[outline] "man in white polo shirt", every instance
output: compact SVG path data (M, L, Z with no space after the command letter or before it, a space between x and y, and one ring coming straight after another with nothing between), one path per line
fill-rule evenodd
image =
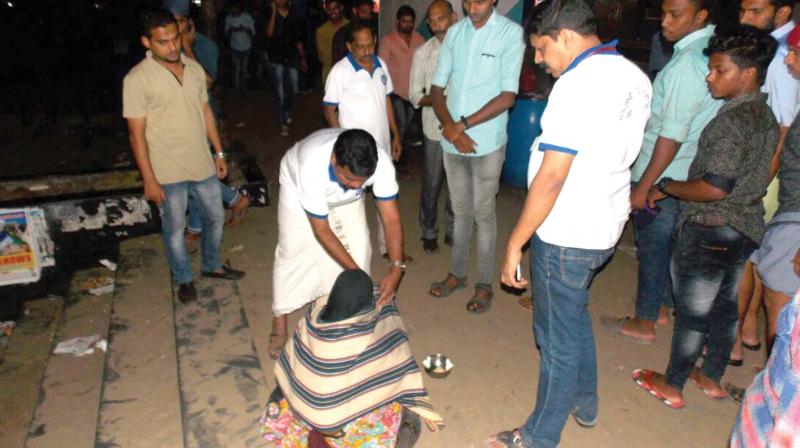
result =
M390 155L393 160L398 161L402 147L392 107L390 95L393 91L392 81L384 61L374 54L376 41L370 24L365 22L355 22L346 37L348 54L333 66L326 82L325 93L323 100L323 113L330 128L364 129L375 138L378 148ZM379 248L382 254L387 254L386 245L386 237L379 226L378 231Z
M510 287L523 288L528 282L515 279L515 271L520 262L522 246L531 238L531 272L535 303L534 332L541 356L536 409L519 430L501 432L487 446L556 447L567 418L571 413L580 426L593 427L596 421L598 408L596 356L588 305L588 289L595 274L610 258L630 212L630 168L640 149L645 125L649 117L652 88L646 75L616 51L616 41L602 44L597 36L593 13L583 0L547 0L536 7L529 29L531 43L536 52L536 63L545 63L548 72L557 78L541 121L543 132L534 144L529 169L529 192L520 217L509 239L501 280Z
M347 39L348 55L333 66L326 82L323 104L323 113L327 123L331 128L363 129L369 132L375 139L379 149L390 151L393 159L398 160L401 149L400 139L389 95L393 92L392 81L384 61L375 55L375 38L368 23L355 23Z
M286 339L288 314L330 291L337 275L345 269L361 269L370 273L371 249L364 208L363 194L366 188L371 187L376 200L381 223L388 238L388 254L392 261L389 270L380 282L380 302L384 303L393 297L405 266L402 261L403 245L402 231L397 203L398 191L393 164L387 154L377 149L374 139L368 132L358 129L324 129L316 132L294 145L282 159L280 167L280 189L278 205L278 237L273 274L273 325L269 345L270 357L277 358Z

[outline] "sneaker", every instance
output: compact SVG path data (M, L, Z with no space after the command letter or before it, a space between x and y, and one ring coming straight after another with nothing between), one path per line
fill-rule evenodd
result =
M572 414L573 418L578 425L584 428L590 429L595 427L597 423L597 419L596 415L593 420L589 421L581 419L577 414L578 408L577 408L573 410Z
M436 238L431 239L421 238L423 245L423 249L425 253L429 254L438 253L439 251L439 247Z
M180 302L186 304L197 300L197 291L193 281L187 283L183 283L179 284L178 293L178 298Z

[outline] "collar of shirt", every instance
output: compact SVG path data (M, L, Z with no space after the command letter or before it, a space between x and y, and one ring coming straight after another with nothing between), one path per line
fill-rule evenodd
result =
M796 26L795 22L791 20L779 28L777 28L770 33L770 36L780 43L782 43L786 37L792 30Z
M351 189L341 184L335 174L334 168L332 163L329 163L329 170L328 168L329 180L334 183L335 183L341 188L343 192L345 192ZM361 191L362 189L360 188L355 191Z
M348 53L347 56L348 60L351 64L354 70L357 72L360 70L368 71L360 65L352 54L353 53ZM372 76L377 69L382 67L379 58L374 54L372 55L373 65L373 71L368 73Z
M741 104L748 102L755 101L759 101L766 102L767 94L760 92L755 92L747 94L741 95L731 100L725 102L718 112L718 115L723 113Z
M674 44L675 53L679 52L691 45L694 42L700 39L710 37L714 33L715 25L708 25L703 28L695 31L685 36Z
M497 12L496 8L493 8L493 10L489 18L485 24L481 28L477 29L474 26L474 25L468 15L465 18L465 20L468 20L473 31L477 32L478 31L488 26L492 27L496 24L497 20L496 15L497 17Z
M619 40L615 39L611 41L594 46L586 50L573 60L567 68L561 75L562 76L574 68L585 59L596 54L620 55L620 54L617 50L616 46Z

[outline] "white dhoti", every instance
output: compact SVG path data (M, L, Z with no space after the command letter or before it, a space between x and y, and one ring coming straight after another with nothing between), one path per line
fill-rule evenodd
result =
M333 259L316 239L305 211L300 205L300 201L293 189L281 186L279 194L278 209L278 244L276 248L273 273L273 312L275 316L281 316L292 312L320 297L329 293L338 275L343 271L343 267ZM328 216L329 225L358 266L369 274L371 257L371 247L363 197L356 201L330 209Z

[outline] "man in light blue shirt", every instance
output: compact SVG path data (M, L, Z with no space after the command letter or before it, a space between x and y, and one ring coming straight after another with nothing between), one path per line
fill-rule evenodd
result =
M497 193L507 138L508 109L514 105L524 49L522 27L498 14L494 7L495 0L464 0L463 5L468 16L449 29L443 44L432 83L430 95L435 114L442 124L444 163L454 216L453 254L450 271L446 279L431 286L430 293L437 297L445 297L455 290L465 287L473 222L477 224L478 279L475 283L475 293L467 305L468 311L480 313L489 309L492 297L492 281L495 275L496 232L495 197ZM446 102L444 94L445 87L447 91Z
M714 26L708 23L710 9L709 0L665 0L663 4L662 34L667 41L675 42L673 56L654 81L651 115L646 127L641 151L631 171L633 186L631 194L631 203L639 263L635 318L614 318L603 315L602 322L607 329L645 344L650 344L656 339L655 324L668 322L668 309L673 307L670 270L671 238L676 228L679 211L677 199L668 198L658 203L661 211L644 209L648 191L660 179L686 180L689 168L695 156L700 132L716 114L723 101L712 99L706 84L708 57L702 53L714 31Z

